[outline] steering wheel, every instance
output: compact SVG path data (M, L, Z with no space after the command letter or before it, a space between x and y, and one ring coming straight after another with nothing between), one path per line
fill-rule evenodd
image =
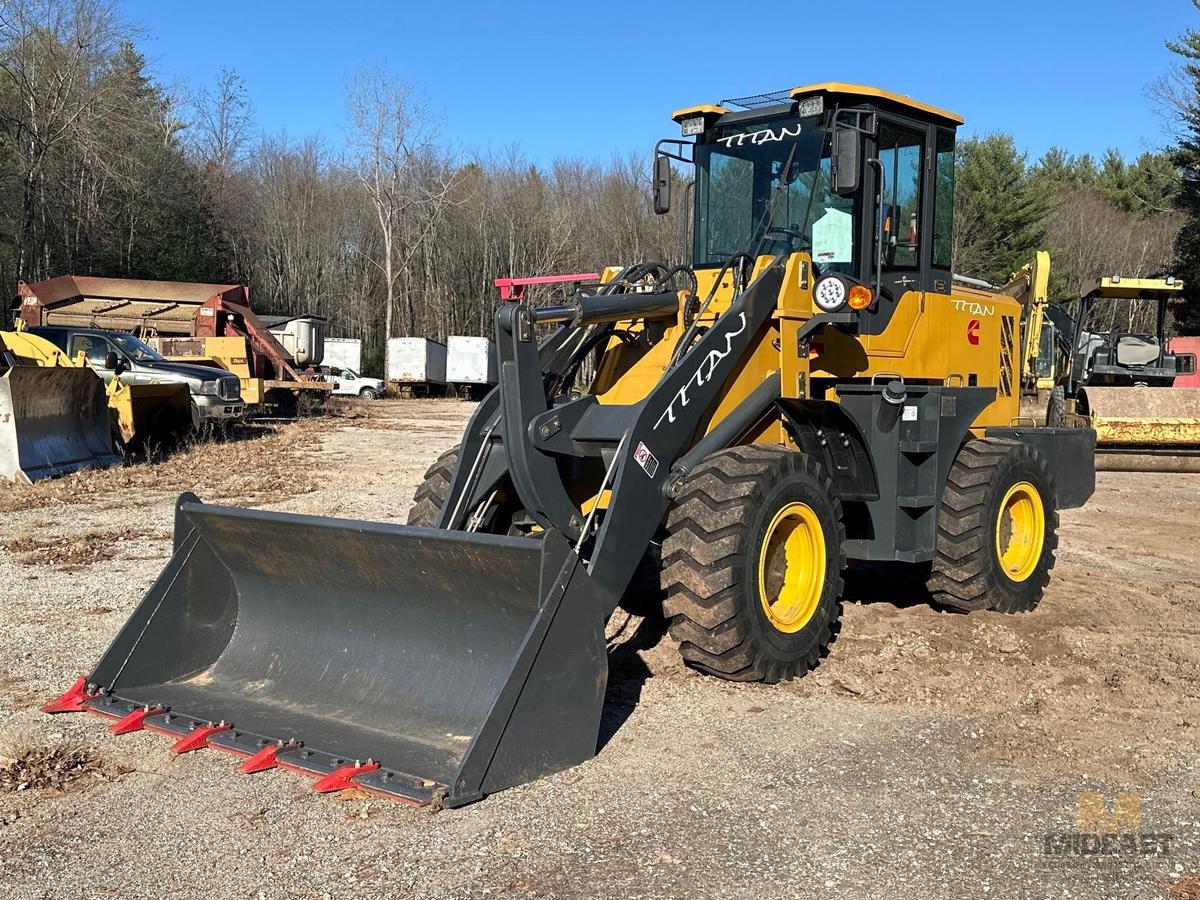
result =
M793 249L801 249L810 246L810 241L807 235L797 229L774 226L765 231L764 236L770 236L773 234L778 234L783 235L789 244L793 245Z

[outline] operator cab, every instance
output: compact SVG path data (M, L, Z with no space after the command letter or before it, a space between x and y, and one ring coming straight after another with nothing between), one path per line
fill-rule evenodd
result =
M859 334L880 333L886 326L895 305L908 291L950 293L955 136L960 116L879 89L833 82L679 110L672 115L689 141L663 140L656 148L655 209L664 213L669 206L669 158L695 163L693 265L697 269L721 267L733 256L810 252L817 279L832 272L871 289L870 305L859 312ZM817 293L818 306L831 312Z
M1167 350L1166 322L1170 301L1182 295L1183 283L1176 278L1154 279L1125 278L1116 275L1099 279L1087 290L1080 300L1074 330L1078 336L1075 345L1072 379L1076 382L1099 386L1131 386L1136 384L1171 386L1177 376L1193 374L1196 370L1196 356L1189 353L1172 353ZM1148 312L1153 331L1131 329L1140 305L1151 307L1142 311L1142 318Z

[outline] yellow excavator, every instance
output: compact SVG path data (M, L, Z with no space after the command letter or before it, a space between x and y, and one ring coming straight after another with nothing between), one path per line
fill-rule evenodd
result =
M479 404L461 440L426 473L406 526L209 505L186 493L176 505L174 555L101 660L45 711L86 711L106 717L117 734L146 729L173 736L175 753L210 747L242 756L241 772L282 768L314 775L319 792L351 787L416 803L460 805L593 757L608 677L604 627L641 572L657 573L672 634L686 663L723 680L772 682L802 676L831 650L841 622L844 567L852 560L902 565L926 579L932 603L962 611L1027 612L1040 602L1054 563L1059 509L1081 506L1094 491L1094 432L1087 428L1037 428L1020 420L1022 305L1011 296L954 281L951 258L956 114L876 88L827 83L678 110L681 135L658 142L653 165L654 209L670 211L674 163L694 167L691 261L677 266L650 260L610 270L557 305L506 302L494 317L500 385Z

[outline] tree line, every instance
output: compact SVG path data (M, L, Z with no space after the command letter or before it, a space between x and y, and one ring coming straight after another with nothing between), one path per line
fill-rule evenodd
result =
M235 71L225 70L209 86L166 85L153 78L137 46L137 29L122 18L115 0L0 0L0 285L69 273L248 284L258 310L326 315L331 334L363 338L372 370L379 371L385 336L487 334L496 300L493 277L598 270L607 264L652 259L674 264L689 257L682 202L666 217L652 214L648 154L602 161L567 159L534 165L515 148L487 154L451 150L417 90L384 70L364 71L347 83L346 142L337 148L315 137L260 134L247 88ZM1055 299L1068 300L1099 274L1149 275L1166 272L1188 257L1174 245L1200 207L1185 156L1188 145L1127 160L1114 150L1097 159L1056 148L1030 161L1007 133L960 140L957 159L955 270L1000 284L1041 247L1053 251ZM1200 312L1184 312L1180 326L1200 331Z

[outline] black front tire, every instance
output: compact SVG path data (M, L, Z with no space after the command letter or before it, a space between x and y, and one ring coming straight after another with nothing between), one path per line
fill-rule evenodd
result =
M1030 445L1006 439L986 438L965 443L953 463L939 508L936 550L927 587L936 604L964 611L988 609L1006 613L1028 612L1036 607L1042 596L1055 561L1058 519L1052 476L1040 455ZM1004 504L1018 489L1031 497L1030 510L1040 504L1040 526L1036 514L1028 531L1027 552L1016 552L1016 561L1006 564L1001 554L1015 539L1014 512Z
M431 528L436 526L442 508L449 494L451 481L458 459L460 444L455 446L441 454L426 472L422 484L418 487L414 496L414 501L408 513L407 525Z
M727 680L777 682L803 675L825 655L840 627L844 531L840 502L833 496L831 481L816 460L781 447L742 446L712 454L692 472L668 515L662 581L666 597L663 610L670 619L670 631L688 665ZM812 567L811 613L798 619L794 631L781 630L770 618L760 582L763 553L770 553L772 534L782 512L805 506L814 518L807 530L820 533L824 550L811 556L822 563Z
M378 394L375 389L369 387L361 389L359 396L362 400L371 401L378 399Z

